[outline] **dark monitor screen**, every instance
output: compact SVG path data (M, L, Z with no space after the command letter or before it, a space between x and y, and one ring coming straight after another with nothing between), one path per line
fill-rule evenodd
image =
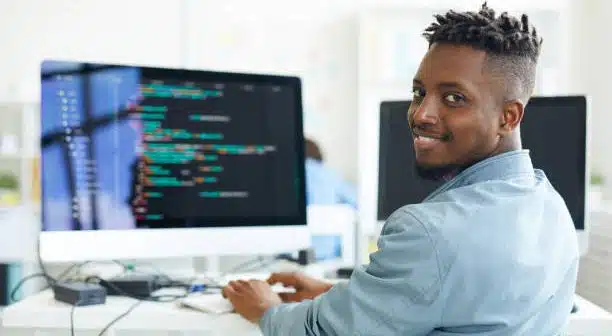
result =
M293 77L198 71L132 66L46 61L41 65L41 130L43 231L154 228L217 227L277 225L305 225L306 219L301 90L300 79Z
M405 205L419 203L442 183L422 179L418 176L415 169L415 158L412 135L408 126L407 114L411 101L389 101L381 103L380 112L379 155L378 182L378 220L383 221L396 210Z
M587 123L587 107L585 97L533 97L526 108L521 127L521 135L523 148L529 149L534 167L543 170L552 184L564 199L577 229L584 231L586 173ZM394 211L406 204L419 203L439 186L442 182L433 182L421 179L416 174L414 168L415 161L412 136L407 124L407 113L410 101L394 101L381 103L380 131L378 209L378 220L385 220Z

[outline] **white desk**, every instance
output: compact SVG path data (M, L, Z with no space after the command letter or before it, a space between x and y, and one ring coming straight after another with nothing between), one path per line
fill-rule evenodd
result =
M211 315L180 307L173 303L142 302L128 315L116 323L105 336L180 336L200 335L204 336L239 335L261 335L259 328L236 314ZM71 306L54 300L51 291L44 291L6 308L3 313L1 335L22 336L41 336L70 335L70 314ZM74 314L75 334L81 336L96 336L108 323L127 310L134 304L137 300L121 297L108 297L106 305L101 305L76 308Z
M103 336L243 336L262 336L258 326L249 322L236 314L209 314L183 307L176 303L143 301L126 316L114 324ZM55 300L51 290L45 290L5 308L0 317L0 336L63 336L70 335L70 313L72 306ZM76 307L74 311L74 333L79 336L98 336L99 332L110 322L125 312L138 301L125 297L107 296L106 304L82 307ZM300 267L280 261L269 266L260 272L229 275L227 278L264 279L273 271L291 271L298 270L314 277L324 278L327 271L337 266L339 261L322 262L305 267Z
M105 336L172 336L245 335L250 336L261 335L259 328L235 314L215 315L198 312L169 303L143 302L128 315L115 324ZM21 336L42 336L69 335L70 317L70 306L54 300L50 291L45 291L6 308L2 320L4 330L0 328L0 335ZM109 322L124 312L137 301L132 299L119 297L109 297L106 305L75 308L74 321L76 334L80 336L97 336L100 330ZM577 302L580 308L579 312L572 314L568 329L568 336L612 336L612 314L577 296Z
M608 312L596 305L579 296L576 296L576 303L579 308L578 312L571 315L567 331L567 336L605 336L612 335L612 314Z

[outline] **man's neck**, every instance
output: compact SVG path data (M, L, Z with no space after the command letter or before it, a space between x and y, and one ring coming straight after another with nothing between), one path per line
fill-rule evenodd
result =
M522 149L522 146L520 136L516 131L510 135L506 137L502 137L498 143L497 147L491 152L492 153L485 158L491 157L508 152L514 151Z

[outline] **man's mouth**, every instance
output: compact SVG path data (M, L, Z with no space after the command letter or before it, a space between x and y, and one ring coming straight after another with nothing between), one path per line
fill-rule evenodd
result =
M415 133L414 136L414 138L422 138L428 140L426 139L433 140L442 140L442 138L441 136L429 135Z
M421 150L425 150L430 149L439 144L445 142L448 137L435 135L423 134L418 132L413 133L414 139L414 144L416 149Z

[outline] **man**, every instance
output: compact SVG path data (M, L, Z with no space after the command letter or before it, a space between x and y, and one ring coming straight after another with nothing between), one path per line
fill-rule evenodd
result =
M390 216L381 233L378 251L371 255L370 264L361 269L356 269L348 283L331 286L300 275L275 274L267 281L239 281L230 283L224 290L224 294L242 316L260 325L265 335L555 335L562 333L572 306L577 273L578 251L573 223L563 200L550 184L542 171L533 169L528 150L521 150L519 126L527 103L533 91L536 66L541 41L524 15L518 20L505 14L498 16L484 4L479 12L458 13L451 11L440 17L424 31L430 46L415 76L413 102L408 113L409 126L413 132L418 168L423 177L448 181L420 204L406 205ZM282 282L296 287L297 293L284 299L302 302L281 304L281 298L272 292L268 283Z

